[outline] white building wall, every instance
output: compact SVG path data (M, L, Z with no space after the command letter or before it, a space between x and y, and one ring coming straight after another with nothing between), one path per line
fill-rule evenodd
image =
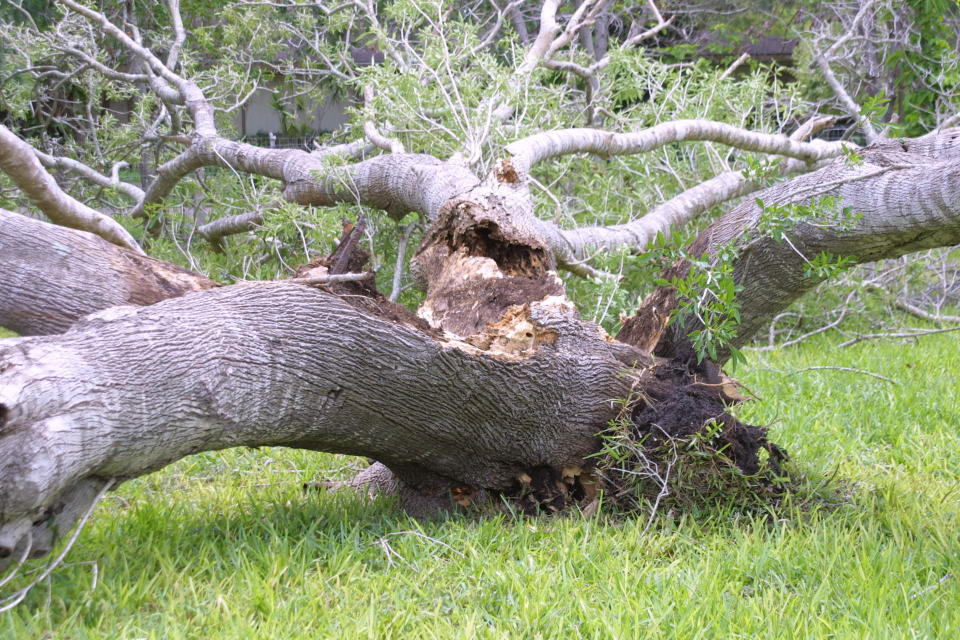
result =
M262 133L280 134L282 124L280 114L273 106L273 94L268 90L260 88L234 116L233 123L241 136L250 136ZM304 110L296 115L297 124L307 124L312 130L322 132L335 130L348 120L345 112L346 102L330 97L312 110Z

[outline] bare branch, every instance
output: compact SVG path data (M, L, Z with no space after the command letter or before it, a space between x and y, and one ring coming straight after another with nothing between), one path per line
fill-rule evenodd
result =
M810 162L837 155L841 150L840 143L828 146L800 142L778 134L766 134L744 129L720 122L704 120L679 120L660 124L638 132L618 133L594 129L568 129L538 133L510 144L506 147L513 169L523 178L536 163L557 156L578 153L592 153L604 156L623 155L645 152L671 143L685 141L709 141L721 143L747 151L759 152L786 156Z
M832 58L842 45L853 37L870 9L876 4L877 0L865 0L853 20L848 30L824 51L815 56L816 63L828 85L844 106L847 111L857 122L864 132L868 143L871 144L877 140L878 134L867 117L863 116L860 107L852 97L836 76L830 64Z
M168 5L171 15L171 21L175 35L175 39L169 50L165 66L171 70L175 70L177 65L179 53L186 39L186 35L180 11L180 0L168 0Z
M368 119L364 123L363 127L364 133L368 140L377 147L390 153L406 153L403 144L398 140L384 136L380 132L372 119ZM369 107L372 101L374 93L372 87L368 85L364 87L363 92L365 105Z
M573 258L581 258L591 249L612 249L626 245L637 251L644 250L660 233L668 237L673 229L693 219L714 206L731 199L756 191L761 185L746 179L740 171L727 171L700 183L652 209L643 216L629 223L602 227L594 226L560 231ZM561 253L558 258L565 266L569 258Z
M655 35L670 25L673 21L673 16L665 20L653 0L648 0L647 4L656 18L657 22L654 26L629 38L622 43L621 48L629 48L644 40L649 38Z
M472 48L468 53L468 58L485 49L491 45L499 34L503 26L506 14L516 11L517 6L522 4L523 0L513 0L506 5L502 10L491 0L491 3L496 10L496 18L494 24L478 45Z
M213 136L217 134L213 110L200 89L195 83L180 76L167 66L148 49L115 25L101 13L72 0L60 0L65 6L101 27L104 31L118 40L132 53L145 62L156 77L151 78L151 86L167 101L185 104L193 118L197 134L202 137ZM164 82L174 86L178 95L171 95L169 91L165 91Z
M300 284L313 285L330 284L346 282L354 282L366 280L374 277L375 275L371 270L366 272L354 273L330 274L318 276L302 278L291 278L287 281Z
M139 202L144 196L144 192L138 187L132 184L120 181L118 172L121 165L127 163L118 163L114 165L111 176L109 177L98 172L84 164L71 158L54 156L34 149L34 153L45 167L65 169L72 172L97 185L117 191L135 202Z
M146 82L149 80L149 76L144 74L120 72L105 65L94 57L81 50L74 47L62 46L58 48L65 53L77 58L90 67L94 69L99 73L104 76L111 79L129 83Z
M256 229L262 222L263 210L256 210L248 212L220 218L197 228L197 233L213 245L218 246L223 237Z
M624 224L601 227L593 226L557 231L563 242L555 244L554 248L559 265L581 275L593 276L595 274L581 274L576 265L586 259L589 251L609 250L625 246L635 251L642 251L660 234L669 237L673 229L690 221L717 205L756 191L763 186L760 182L749 178L739 171L727 171L686 190L653 208L640 218ZM822 150L823 158L815 164L787 157L778 167L781 174L808 172L839 155L844 147L820 140L809 143ZM788 138L799 142L834 122L832 117L812 116ZM920 142L913 140L904 144L919 146Z
M946 129L954 126L960 123L960 113L957 113L945 119L938 127L938 130Z
M117 222L71 197L62 190L51 175L43 168L32 147L15 135L4 126L0 124L0 167L43 213L57 224L92 232L115 244L143 253L135 239Z
M751 57L749 53L745 52L740 56L719 76L719 80L724 80L730 76L742 65L748 61Z
M412 232L416 226L416 223L410 223L404 227L397 249L397 257L392 282L391 292L388 297L389 301L396 302L401 292L401 287L405 266L405 256L407 247Z
M560 3L559 0L545 0L541 8L539 32L527 52L523 62L516 71L521 74L528 73L534 69L547 53L558 32L560 31L560 27L556 20L556 13Z
M525 46L530 45L530 37L529 32L526 26L525 20L523 15L519 8L523 4L514 2L509 4L507 8L509 12L515 28L520 39L521 44Z

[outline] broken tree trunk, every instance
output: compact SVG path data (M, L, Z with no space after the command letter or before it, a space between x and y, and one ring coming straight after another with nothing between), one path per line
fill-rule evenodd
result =
M526 469L542 466L558 469L578 465L597 448L597 434L615 413L610 400L625 395L627 384L615 348L599 335L582 332L574 314L530 305L527 322L537 338L525 352L479 348L458 340L440 338L357 309L333 294L294 283L257 283L225 287L144 307L115 308L87 318L59 337L21 339L0 352L0 510L0 554L10 553L28 521L43 530L64 503L94 495L87 487L113 478L126 479L147 473L191 453L234 446L278 445L368 456L383 462L407 484L430 492L461 486L507 490Z
M618 341L578 317L556 276L550 241L533 215L528 192L505 170L485 182L455 189L431 216L433 225L416 257L416 269L428 289L420 321L407 317L368 291L343 295L294 283L251 283L211 289L144 307L119 307L85 318L62 335L0 342L0 554L8 554L31 538L37 551L47 550L52 526L64 530L106 483L148 473L192 452L241 445L278 445L363 455L380 460L406 484L426 493L513 490L536 476L554 484L590 466L602 431L613 418L633 421L637 438L663 428L669 418L676 433L691 433L713 419L723 424L721 439L744 447L740 467L750 470L750 454L766 444L762 432L749 432L737 443L738 424L723 415L724 386L715 369L688 368L689 360L652 359L647 350L662 347L671 300L666 289L645 304ZM827 220L804 220L792 231L799 253L820 247L867 261L918 248L960 242L957 160L898 158L891 154L854 166L838 163L809 182L790 182L759 196L767 202L804 202L826 193L862 211L863 217L839 230ZM796 279L804 264L762 235L752 236L737 260L744 317L753 319L779 310L816 279ZM709 253L724 231L729 239L752 227L759 214L731 213L703 235L697 244ZM789 266L758 282L752 259ZM736 340L746 340L757 321L749 321ZM639 398L624 416L623 399ZM629 328L652 328L651 333L629 333Z

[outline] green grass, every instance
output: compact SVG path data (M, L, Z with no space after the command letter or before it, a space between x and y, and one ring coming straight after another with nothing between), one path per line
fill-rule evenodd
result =
M762 400L741 410L743 419L772 424L772 437L787 448L807 486L774 513L757 515L725 503L696 514L663 514L645 534L646 518L581 518L456 517L420 524L402 515L389 500L368 501L354 495L303 492L302 481L350 475L351 459L277 449L241 450L199 455L127 484L105 500L63 566L18 608L0 616L0 638L618 638L952 638L960 626L960 471L960 381L953 366L960 360L960 341L946 333L927 337L917 344L865 343L843 350L826 337L783 352L751 356L750 365L736 372ZM790 372L816 365L857 367L895 379L896 385L855 372L832 370ZM832 478L833 500L811 499L817 486Z

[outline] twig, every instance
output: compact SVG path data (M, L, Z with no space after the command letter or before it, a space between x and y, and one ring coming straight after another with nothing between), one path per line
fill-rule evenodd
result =
M4 586L18 574L20 568L26 560L32 548L32 529L28 529L26 541L22 553L8 574L0 582L0 587Z
M927 320L939 324L947 322L960 323L960 316L944 315L932 314L904 300L896 299L894 303L896 307L919 318Z
M311 285L361 281L374 277L374 272L370 271L354 273L331 274L320 276L304 278L292 278L286 281L300 284Z
M806 371L819 370L834 370L854 372L869 376L894 384L899 384L899 382L895 380L875 373L860 369L850 367L834 366L811 366L789 372L787 375L795 375Z
M841 348L853 345L859 342L871 339L881 339L885 338L896 339L901 339L917 337L933 334L957 331L960 330L960 327L950 327L952 328L925 330L908 333L890 333L868 334L862 335L840 344Z
M60 565L75 543L97 505L105 494L115 483L115 478L109 478L100 490L78 523L66 544L55 560L50 563L44 571L26 586L0 601L0 614L13 608L23 601L32 589L46 578Z
M719 80L723 80L727 78L731 75L743 64L748 61L751 57L750 53L744 52L741 56L734 61L724 72L720 75Z
M405 149L402 143L398 140L394 138L389 138L381 134L372 118L365 121L363 125L363 130L366 137L373 145L381 149L390 153L404 153ZM371 108L374 92L372 87L368 85L363 88L363 93L364 105L369 109Z
M386 536L413 535L435 543L444 547L462 557L466 557L465 554L446 543L442 541L417 531L410 530L387 533Z
M400 294L405 265L404 263L405 255L410 236L417 223L411 223L405 226L405 227L398 245L396 263L392 281L391 293L388 297L389 302L396 302Z
M813 336L837 327L844 319L849 309L848 306L856 291L849 293L843 306L841 307L839 316L835 320L824 326L802 335L797 338L788 341L778 345L772 344L773 336L773 322L784 314L776 317L771 323L770 344L766 346L758 347L744 347L748 350L761 352L764 351L770 351L783 348L797 344Z
M911 599L915 599L929 592L934 590L940 586L953 577L953 573L947 573L942 577L935 583L930 585L915 593L911 597Z

